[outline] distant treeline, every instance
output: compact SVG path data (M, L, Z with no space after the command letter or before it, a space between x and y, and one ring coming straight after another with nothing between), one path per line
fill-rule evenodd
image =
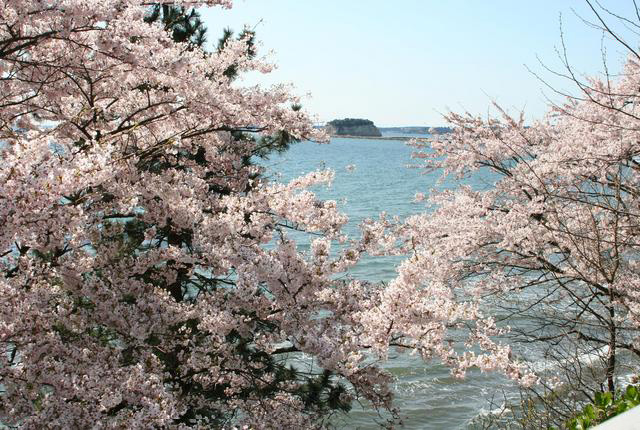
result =
M345 127L368 126L372 126L375 124L371 120L350 118L343 119L336 119L329 122L326 124L333 126L337 128Z
M409 134L442 134L449 133L453 130L449 127L439 127L417 126L409 126L407 127L378 127L383 132L389 132Z

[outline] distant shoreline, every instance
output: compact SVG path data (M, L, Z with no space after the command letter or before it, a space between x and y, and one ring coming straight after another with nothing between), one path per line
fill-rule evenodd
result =
M415 140L423 142L428 142L432 139L428 138L420 137L394 136L367 136L345 135L332 135L329 137L334 138L361 139L384 140L406 141L411 140Z

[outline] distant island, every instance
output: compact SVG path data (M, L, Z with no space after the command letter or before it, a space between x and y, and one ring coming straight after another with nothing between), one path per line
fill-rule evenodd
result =
M382 135L379 129L374 124L372 121L365 119L359 119L348 118L340 120L338 119L328 122L325 126L325 130L331 135L336 136L348 136L371 137L381 137Z

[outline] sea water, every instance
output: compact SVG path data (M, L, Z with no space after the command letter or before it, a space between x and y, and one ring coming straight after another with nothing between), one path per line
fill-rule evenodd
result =
M332 138L331 144L299 143L281 155L274 156L263 162L271 179L284 182L315 170L328 168L335 171L335 179L330 188L317 187L313 190L322 199L336 200L341 211L350 217L344 232L357 239L359 225L365 218L377 218L383 210L389 215L403 218L426 210L424 203L414 202L415 193L427 194L433 189L455 188L460 184L450 179L438 184L441 172L428 172L407 166L419 164L411 156L415 149L398 140ZM472 370L463 381L453 378L448 368L435 361L427 362L409 354L397 354L384 367L395 376L396 405L400 408L400 415L405 429L451 429L466 428L471 421L484 411L494 408L502 403L501 398L506 393L516 394L514 383L497 374L482 374ZM374 282L389 281L396 276L395 266L403 259L399 257L366 257L349 273L355 278ZM338 420L337 426L352 429L370 429L379 428L375 422L381 420L373 410L355 404L348 416ZM493 186L497 177L487 172L482 172L464 182L477 190ZM309 247L303 238L298 238L301 250Z

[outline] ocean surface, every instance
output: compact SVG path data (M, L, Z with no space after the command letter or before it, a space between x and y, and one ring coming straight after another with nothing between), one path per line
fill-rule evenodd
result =
M330 144L298 143L283 155L273 156L264 163L272 179L284 182L314 170L329 168L335 171L335 180L330 188L320 187L313 189L321 199L336 200L342 212L350 216L345 232L352 237L357 237L359 224L366 218L376 218L382 211L402 217L426 211L424 203L413 202L416 192L428 194L430 189L456 188L460 183L448 181L438 184L439 172L425 173L419 169L407 167L417 162L410 157L414 149L397 140L333 138ZM414 356L400 353L385 366L396 378L395 388L396 400L405 429L465 429L475 419L502 404L503 394L516 394L516 388L512 382L497 374L482 374L472 370L463 381L452 378L448 368L436 362L425 362ZM395 266L403 259L399 257L366 257L350 273L353 277L375 282L392 280L396 275ZM348 417L341 418L335 423L339 427L353 429L379 429L375 422L381 420L373 410L355 404ZM486 171L464 182L476 189L491 187L496 178ZM298 237L300 249L308 248L308 244L303 237Z

